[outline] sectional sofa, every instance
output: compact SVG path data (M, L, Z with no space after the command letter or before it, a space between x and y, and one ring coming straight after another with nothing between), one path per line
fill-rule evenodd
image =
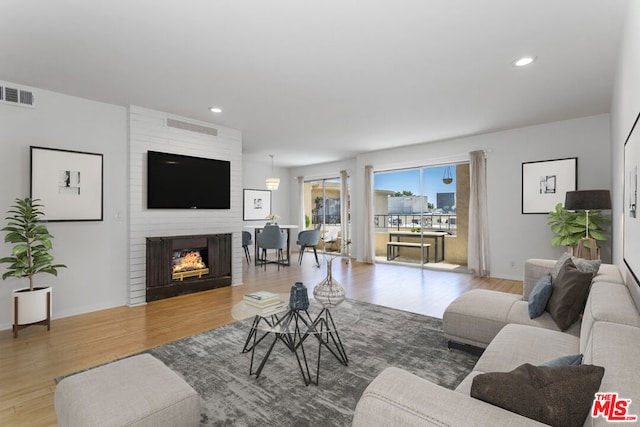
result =
M453 390L446 389L398 368L387 368L368 386L358 403L353 420L353 426L399 425L408 426L535 426L544 424L471 396L473 380L476 376L486 373L505 373L529 363L529 368L540 370L539 366L564 356L582 355L582 364L605 368L597 392L617 393L620 399L630 399L625 412L627 416L640 416L640 289L633 280L625 281L617 266L603 264L593 278L583 312L579 320L562 332L548 312L532 320L528 311L530 294L540 278L554 269L556 260L531 259L526 262L523 292L521 296L486 290L473 290L462 295L449 306L443 316L443 331L450 341L485 348L472 372ZM583 426L601 426L610 425L603 410L596 417L586 416ZM560 394L553 398L573 409L573 397Z

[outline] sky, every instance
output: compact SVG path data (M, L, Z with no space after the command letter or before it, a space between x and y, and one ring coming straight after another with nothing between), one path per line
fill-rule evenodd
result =
M434 167L419 169L415 169L378 173L374 174L374 188L377 190L400 191L406 190L410 191L415 195L420 195L420 171L423 171L425 186L424 193L427 195L429 203L436 203L436 194L455 192L456 185L455 166L451 166L451 172L453 180L452 184L443 184L443 179L446 167Z

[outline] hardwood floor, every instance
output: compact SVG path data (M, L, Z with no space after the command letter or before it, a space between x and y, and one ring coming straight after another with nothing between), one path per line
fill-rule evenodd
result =
M266 272L260 268L245 264L243 275L244 285L224 288L153 302L139 307L121 307L55 320L49 333L40 325L21 330L18 338L13 340L11 331L0 331L0 426L55 426L54 400L55 378L101 364L188 336L233 322L231 307L242 299L243 294L256 290L265 290L288 293L294 282L301 281L310 289L325 276L324 261L319 269L313 265L311 254L306 254L302 267L295 264L278 272L275 265L269 265ZM382 264L370 265L354 262L344 263L333 262L333 275L345 288L349 298L437 317L441 317L446 306L458 295L473 288L485 288L520 294L522 290L522 282L499 279L477 278L464 274Z

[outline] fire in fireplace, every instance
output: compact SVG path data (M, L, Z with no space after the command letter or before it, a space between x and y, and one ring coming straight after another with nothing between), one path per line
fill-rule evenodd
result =
M205 261L207 258L207 249L184 249L182 250L173 251L172 262L172 280L177 280L181 281L187 278L195 277L200 278L210 272Z

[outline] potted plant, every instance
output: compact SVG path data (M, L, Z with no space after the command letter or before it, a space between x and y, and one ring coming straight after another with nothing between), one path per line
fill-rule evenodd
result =
M571 211L564 209L562 203L558 203L553 211L548 214L548 224L555 235L552 239L551 242L554 247L565 246L569 247L569 253L573 254L575 248L582 238L587 237L587 229L586 214L584 210ZM588 237L598 241L603 241L607 239L606 235L602 232L606 230L605 224L612 221L608 218L603 216L599 210L590 210L588 217Z
M50 330L51 306L51 287L36 287L34 283L34 276L39 273L48 273L57 276L57 269L67 267L62 264L53 264L53 256L49 253L52 248L52 236L48 231L45 225L39 223L42 215L42 206L38 199L24 198L16 199L6 218L8 225L0 230L6 232L5 242L14 244L12 255L0 259L0 263L10 264L1 278L6 279L10 277L29 278L29 287L13 291L13 332L15 338L19 329L34 324L45 324Z
M272 214L274 213L267 215L266 218L268 220L267 224L277 224L276 220L280 217L276 214Z

